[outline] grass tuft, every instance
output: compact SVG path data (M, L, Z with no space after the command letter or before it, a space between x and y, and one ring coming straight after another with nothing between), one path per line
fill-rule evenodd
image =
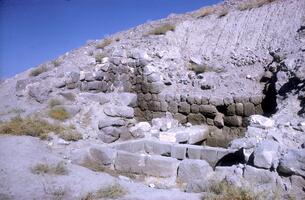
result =
M54 107L58 105L61 105L63 103L58 99L50 99L48 102L49 107L53 108Z
M245 10L249 10L254 8L258 8L264 5L275 1L276 0L250 0L252 1L242 2L238 7L238 9L242 11Z
M213 7L205 7L198 11L198 15L197 13L196 18L202 18L215 13L216 9Z
M202 198L202 200L204 199L207 200L238 200L258 200L263 199L262 197L246 188L238 187L234 186L230 184L226 181L220 181L222 182L215 183L211 185L208 192L210 194L206 197Z
M70 116L69 114L64 108L60 107L54 107L56 108L52 108L49 112L49 117L50 117L57 120L63 121L71 117Z
M62 64L62 60L61 62L58 58L57 60L53 60L52 63L54 67L57 67L61 65Z
M102 63L103 58L107 57L108 56L104 53L97 53L95 56L96 63Z
M60 126L51 124L46 121L35 118L28 117L24 118L22 118L19 116L14 118L7 122L2 122L0 125L0 134L22 135L26 135L36 137L38 137L42 139L47 139L48 135L49 132L53 132L58 133L64 130L64 128Z
M96 48L99 49L103 49L108 46L112 43L112 39L109 38L105 38L105 39L98 43L97 42Z
M166 24L162 25L156 28L149 33L149 35L164 35L169 31L175 31L175 27L176 29L175 25L169 24Z
M228 8L224 8L220 10L217 14L218 14L218 18L221 18L225 16L229 13L229 9Z
M68 174L68 170L65 163L64 162L60 162L55 165L54 164L52 165L45 163L39 163L34 166L31 170L33 174L44 175L44 174L55 175L66 175Z
M43 65L43 66L38 67L34 69L30 72L30 76L33 76L34 77L39 75L43 73L48 71L47 67Z
M60 132L59 137L65 140L66 141L77 141L83 139L82 134L81 134L77 132L69 131L65 131L61 133Z
M115 184L113 185L107 186L102 188L95 192L90 192L84 196L81 200L89 200L106 199L117 199L122 197L128 193L128 191L120 185L119 184Z

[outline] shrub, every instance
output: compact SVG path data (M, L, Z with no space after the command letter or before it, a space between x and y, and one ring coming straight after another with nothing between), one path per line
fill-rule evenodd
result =
M34 69L30 72L30 76L37 76L47 71L48 71L47 67L43 65L43 66L38 67Z
M104 53L97 53L95 56L96 63L102 63L103 58L107 57L108 56Z
M67 175L68 173L68 169L67 171L66 164L64 162L60 162L55 165L50 165L46 163L41 163L37 164L31 169L32 173L37 174L41 174L41 175L45 174L54 175Z
M58 133L64 130L64 128L60 126L54 125L51 124L46 121L35 118L29 118L31 117L24 118L24 119L19 116L20 117L16 117L11 120L7 122L4 122L0 124L0 132L1 134L22 135L26 135L36 137L38 137L42 139L47 139L48 135L49 132L53 132Z
M242 11L245 10L247 10L260 7L264 5L272 2L276 0L250 0L252 1L242 2L238 7L238 9Z
M221 9L218 13L218 17L220 18L225 16L229 13L229 9L228 8L225 8Z
M105 39L98 43L97 42L96 48L99 49L103 49L107 46L108 46L112 43L112 39L108 38L105 38Z
M202 18L215 13L216 9L213 7L206 7L198 11L198 13L196 17L198 18Z
M107 186L102 188L95 192L91 192L86 195L80 200L87 200L104 199L117 199L122 197L128 193L127 190L120 185L119 184L115 184L113 185Z
M149 35L163 35L167 33L169 31L175 31L175 27L176 29L175 25L169 24L165 24L163 25L162 25L156 28L149 33Z
M61 65L62 64L62 60L61 62L58 58L57 60L53 60L52 63L54 66L55 67L57 67Z
M70 116L69 114L64 108L60 107L54 107L56 108L52 108L49 112L49 117L50 117L57 120L63 121L71 117Z
M55 106L60 105L63 103L58 99L50 99L48 103L49 107L53 108Z
M226 181L220 181L222 182L215 183L210 186L209 191L206 191L209 193L208 197L203 198L203 199L212 200L233 200L231 199L238 200L256 200L263 199L263 198L246 188L238 187L234 186L230 184Z
M67 141L77 141L82 139L82 134L78 133L79 132L75 132L68 130L70 131L65 131L59 134L59 137Z

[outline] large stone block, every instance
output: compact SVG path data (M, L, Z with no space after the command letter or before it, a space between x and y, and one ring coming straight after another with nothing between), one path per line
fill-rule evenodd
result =
M196 114L190 113L192 114L189 114L187 118L188 122L192 124L193 125L200 125L205 123L206 122L206 118L201 114L200 113Z
M236 114L236 108L235 104L230 104L227 108L226 114L230 116L232 116Z
M235 105L235 109L236 115L243 116L244 112L243 104L241 103L236 103Z
M253 158L254 167L255 166L261 168L270 169L272 166L275 170L277 168L280 151L280 145L276 141L268 140L264 140L259 144L253 153L254 160Z
M211 166L206 161L202 160L195 160L188 159L181 161L181 163L179 165L178 174L178 178L181 182L188 183L198 179L202 180L203 179L207 179L213 172L213 170Z
M207 161L213 168L219 160L226 155L230 153L232 153L235 151L231 150L222 148L214 147L204 147L202 150L201 155L201 159Z
M242 126L242 117L240 116L236 116L237 115L233 116L225 116L224 119L224 124L227 126L232 127L230 126L238 127Z
M145 162L146 156L142 154L136 154L122 151L118 151L115 160L114 165L116 170L120 172L130 173L143 174L145 166Z
M175 144L171 146L171 157L174 158L179 159L177 160L182 160L186 158L186 152L187 148L186 145L179 144Z
M144 146L146 141L141 139L142 140L134 140L123 142L116 144L113 145L114 148L118 150L125 151L133 153L137 153L144 152Z
M133 108L126 106L110 105L109 105L104 108L104 112L107 116L116 117L133 118L134 116L134 112Z
M145 146L144 146L146 153L151 154L161 155L166 156L170 156L171 152L171 146L173 146L169 143L164 142L160 141L148 140L145 142Z
M291 149L281 158L280 163L278 169L279 172L289 175L298 175L303 177L304 179L305 177L305 167L304 169L305 163L305 149Z
M243 104L244 110L244 116L248 117L255 114L255 108L254 104L250 103L251 102L247 102Z
M115 149L104 147L94 147L89 149L89 156L88 156L91 162L94 162L101 165L109 165L114 164L114 161L117 153Z
M268 170L260 169L247 165L244 170L244 178L254 186L259 186L267 184L276 184L280 178L277 174L276 172L271 172Z
M192 104L191 107L191 112L194 113L199 113L200 109L200 106L196 104Z
M200 112L205 116L209 117L214 118L218 112L215 106L209 105L201 105L200 108Z
M203 148L202 146L192 145L187 145L187 157L191 159L201 159L202 150Z
M179 162L178 160L173 158L160 156L147 156L145 163L145 167L143 171L146 175L158 177L176 177L177 173Z
M190 105L186 102L181 102L178 107L178 111L181 113L185 114L189 114L190 112Z

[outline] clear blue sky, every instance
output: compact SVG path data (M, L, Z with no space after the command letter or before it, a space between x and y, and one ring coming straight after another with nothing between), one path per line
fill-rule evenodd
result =
M0 0L0 78L7 78L46 61L51 60L66 52L81 46L85 44L88 39L100 39L107 35L130 28L148 21L163 18L167 16L171 13L182 13L197 9L203 6L219 2L222 0Z

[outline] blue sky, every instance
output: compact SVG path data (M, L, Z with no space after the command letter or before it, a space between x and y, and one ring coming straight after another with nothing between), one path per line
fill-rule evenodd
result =
M182 13L197 9L203 6L217 3L222 0L0 0L0 78L7 78L44 62L53 59L66 52L81 46L85 44L87 40L94 39L100 39L107 35L130 28L148 21L163 18L167 16L171 13Z

